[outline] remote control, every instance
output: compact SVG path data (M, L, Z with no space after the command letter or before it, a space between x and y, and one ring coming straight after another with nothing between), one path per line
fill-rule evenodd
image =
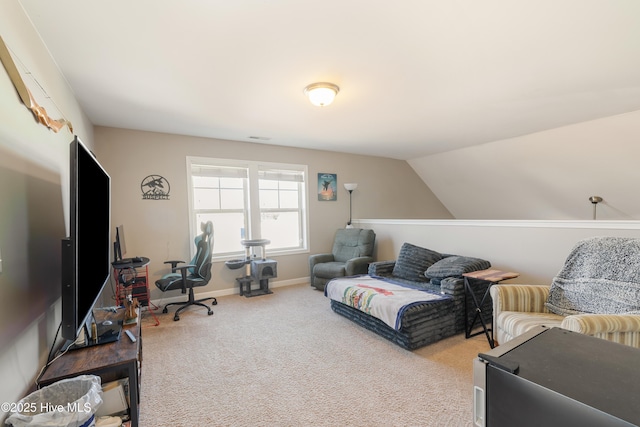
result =
M128 336L132 342L136 342L136 338L134 336L129 330L125 330L125 332Z

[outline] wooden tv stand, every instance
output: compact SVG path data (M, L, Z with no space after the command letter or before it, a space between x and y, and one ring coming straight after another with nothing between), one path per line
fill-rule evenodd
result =
M124 326L119 341L80 349L71 350L52 363L41 378L38 384L42 387L63 379L88 374L100 376L103 384L121 378L129 378L130 415L132 427L137 427L139 423L140 383L139 381L142 358L142 343L140 318L136 324ZM95 309L94 313L97 323L107 320L115 322L123 318L123 309L119 309L116 313L100 309ZM137 342L132 342L124 330L129 330L134 336Z

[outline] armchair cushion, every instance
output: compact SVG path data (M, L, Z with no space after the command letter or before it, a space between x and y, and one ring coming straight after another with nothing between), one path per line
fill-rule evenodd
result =
M436 280L439 283L442 279L449 277L460 277L465 273L480 270L484 270L490 268L491 266L490 262L479 258L460 256L448 256L436 262L426 269L425 276L431 279L432 283Z
M595 237L579 241L569 255L563 267L553 281L546 305L551 312L565 316L584 313L609 314L622 314L640 310L640 239L617 237Z
M442 259L442 255L438 252L410 244L405 242L401 248L400 252L394 266L392 275L403 279L421 282L425 282L429 280L424 274L427 269L436 262Z

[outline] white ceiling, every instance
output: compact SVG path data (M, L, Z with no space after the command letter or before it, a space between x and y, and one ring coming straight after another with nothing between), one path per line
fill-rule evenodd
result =
M636 0L230 0L20 0L93 124L97 125L382 156L399 159L410 159L640 109L640 2ZM333 105L323 108L311 106L302 92L305 86L316 81L330 81L342 88Z

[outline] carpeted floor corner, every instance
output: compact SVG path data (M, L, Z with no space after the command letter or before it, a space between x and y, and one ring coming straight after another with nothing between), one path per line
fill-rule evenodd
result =
M205 309L193 307L181 314L181 320L174 323L172 313L159 315L160 325L155 327L143 316L143 356L141 386L141 426L456 426L472 426L472 362L479 352L486 352L490 347L483 335L467 340L461 334L412 352L403 349L331 311L327 297L307 285L274 288L274 294L250 298L231 296L219 298L213 316L207 316Z

